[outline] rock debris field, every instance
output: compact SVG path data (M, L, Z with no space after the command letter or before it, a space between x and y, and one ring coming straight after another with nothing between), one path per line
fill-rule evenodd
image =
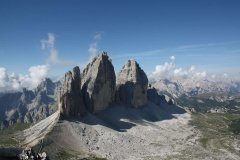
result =
M113 106L102 112L95 114L89 114L82 118L76 119L58 120L58 116L59 112L40 122L29 130L27 135L25 130L21 136L22 137L26 136L24 144L36 144L38 140L43 147L42 151L46 151L51 159L59 159L55 157L61 151L72 153L77 157L84 158L93 155L112 160L120 160L124 159L129 160L146 160L173 159L226 159L237 160L239 157L226 150L225 152L214 151L208 148L204 148L199 142L199 137L202 135L200 131L189 124L192 115L186 112L180 108L173 105L157 106L150 102L146 106L138 109L121 106ZM44 143L41 144L42 138ZM51 132L49 128L53 128ZM49 122L43 122L47 120Z

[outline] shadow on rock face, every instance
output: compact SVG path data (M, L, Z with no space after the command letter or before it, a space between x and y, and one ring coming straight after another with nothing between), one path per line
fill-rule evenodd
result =
M150 102L149 102L144 106L139 108L127 107L119 105L112 106L105 110L97 113L98 114L89 114L82 118L76 119L67 119L70 121L78 122L82 122L91 125L102 125L109 128L119 132L124 132L128 129L132 128L138 124L144 125L148 125L152 122L156 122L164 120L167 120L175 118L174 114L182 114L186 113L185 110L175 105L161 104L161 107L158 106Z

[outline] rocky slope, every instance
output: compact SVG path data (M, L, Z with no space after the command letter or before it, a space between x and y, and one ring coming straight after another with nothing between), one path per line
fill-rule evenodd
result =
M62 158L75 160L80 159L99 159L120 160L124 159L128 160L151 159L156 160L161 159L165 160L174 159L194 159L198 160L219 159L225 159L238 160L240 156L239 151L239 136L231 134L228 128L229 119L232 115L216 114L206 114L198 113L191 115L184 112L184 110L176 106L160 102L160 107L150 102L143 107L139 108L129 107L118 105L113 106L97 114L89 114L73 121L63 120L56 122L57 118L57 113L49 117L49 121L44 120L37 124L32 128L25 131L18 135L23 143L31 145L40 140L40 143L33 148L37 150L40 148L53 160ZM233 119L240 118L235 113ZM190 121L192 125L188 125Z
M140 67L138 63L135 60L131 59L123 66L121 71L118 73L117 78L117 97L120 102L126 105L136 107L142 106L146 104L147 100L147 95L148 79L145 73Z
M49 117L48 120L43 120L31 128L17 134L15 138L24 144L34 146L36 142L40 142L35 148L38 150L40 148L47 153L50 159L60 159L59 155L63 153L69 156L68 159L87 159L92 156L110 159L143 159L149 156L161 156L166 157L172 154L172 151L179 151L186 149L185 147L190 147L195 139L196 135L192 137L189 143L183 146L182 144L187 137L194 134L194 129L186 125L191 115L186 114L184 110L175 106L170 106L165 103L161 103L162 108L150 102L148 102L142 109L131 107L132 108L120 105L114 105L107 109L96 114L88 114L83 117L74 119L74 121L62 120L56 122L57 118L57 113ZM176 144L174 143L179 142L177 149L172 148L168 145L161 145L164 144ZM181 128L180 132L174 134L176 128Z
M36 89L32 90L23 89L21 92L9 93L2 93L1 97L0 98L0 118L1 126L2 128L15 123L17 122L34 123L38 122L38 121L47 117L53 113L57 110L57 89L60 84L60 82L53 82L49 79L47 78L40 84L39 85Z

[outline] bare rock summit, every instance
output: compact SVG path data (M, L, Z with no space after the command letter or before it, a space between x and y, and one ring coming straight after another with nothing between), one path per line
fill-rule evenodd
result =
M62 117L77 117L81 116L85 114L85 104L84 106L81 90L81 82L80 71L79 67L74 67L72 72L70 71L68 71L65 75L64 79L64 83L60 91L59 98L59 103L58 103L61 116Z
M138 63L135 60L131 59L124 65L122 69L119 73L117 77L117 88L118 92L117 93L117 97L118 101L129 106L138 107L145 105L147 102L147 95L148 79L145 73L140 67Z
M116 78L114 68L111 61L106 52L103 52L97 56L93 59L91 63L89 63L83 71L82 76L82 91L87 109L92 113L103 110L110 106L110 105L114 103L115 99L116 82Z

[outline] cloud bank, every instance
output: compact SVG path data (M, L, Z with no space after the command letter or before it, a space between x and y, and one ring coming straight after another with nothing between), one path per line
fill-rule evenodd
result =
M164 64L160 65L156 65L155 69L149 76L150 80L157 80L164 79L175 80L179 80L188 81L186 80L197 81L208 80L218 82L224 82L239 81L239 78L237 77L233 77L226 73L218 74L211 74L204 70L200 70L195 67L195 65L192 65L188 67L176 67L176 58L175 56L171 56L170 58L169 56L169 62L165 62Z
M0 92L5 92L18 91L22 89L23 88L31 89L36 88L39 83L47 77L47 75L49 68L47 65L39 65L35 66L31 66L28 70L28 74L23 75L21 74L17 75L14 73L8 73L6 68L2 67L0 67Z
M156 66L154 71L150 74L150 78L158 80L159 79L166 79L164 78L171 79L203 79L207 78L208 74L206 71L201 71L197 70L195 66L193 65L189 67L183 68L182 67L178 68L176 66L176 58L175 56L171 56L170 58L170 62L165 62L164 64Z

